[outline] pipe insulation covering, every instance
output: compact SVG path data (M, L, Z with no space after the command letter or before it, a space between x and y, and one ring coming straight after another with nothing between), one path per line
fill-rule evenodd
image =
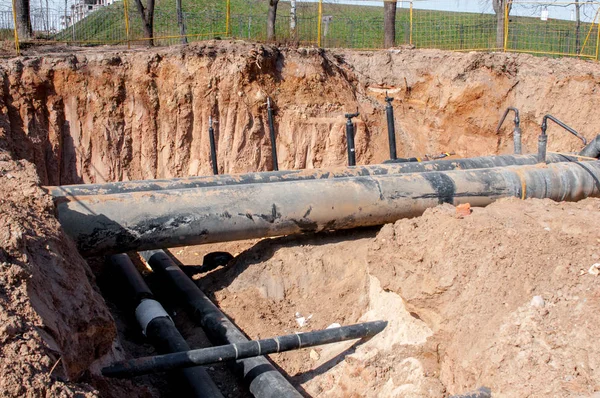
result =
M379 225L421 215L425 210L443 203L458 204L469 203L475 207L485 206L501 198L507 197L551 199L557 201L577 201L587 197L600 196L600 161L582 163L574 162L500 168L343 178L170 190L78 197L57 204L58 217L64 229L75 241L82 254L89 255L191 245L301 233Z

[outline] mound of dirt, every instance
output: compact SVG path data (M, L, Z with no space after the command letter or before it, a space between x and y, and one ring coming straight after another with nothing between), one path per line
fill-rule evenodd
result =
M383 333L363 344L342 343L312 350L304 350L271 356L299 386L314 396L330 397L363 396L431 397L470 391L482 386L490 387L496 396L585 396L600 391L600 350L596 343L594 326L600 322L599 280L591 266L600 262L600 235L597 229L600 200L590 199L577 203L557 203L546 200L520 200L506 199L482 209L476 208L467 216L458 215L455 208L448 205L429 210L422 217L399 221L382 229L306 236L299 239L285 238L264 240L239 255L229 267L219 269L200 280L202 287L213 294L219 304L252 339L326 327L333 323L347 324L378 319L389 320L389 325ZM296 320L297 314L308 320L302 328Z
M110 350L116 333L112 318L101 297L96 290L93 276L88 266L78 253L72 241L65 236L53 214L52 200L39 186L40 182L34 165L28 162L12 160L8 154L0 151L0 376L0 396L9 397L34 396L96 396L98 391L84 384L74 384L66 381L81 376L95 360Z

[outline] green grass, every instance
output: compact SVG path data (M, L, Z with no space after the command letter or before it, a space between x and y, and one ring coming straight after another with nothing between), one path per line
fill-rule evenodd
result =
M423 10L415 9L413 15L412 43L419 48L434 48L455 50L492 49L496 48L496 16L488 14ZM324 47L369 48L381 48L383 44L383 7L324 3L323 15L333 17L329 23L323 23L322 43ZM542 21L535 17L511 17L508 42L508 47L513 50L546 53L574 53L576 48L575 22L558 20ZM92 14L69 30L58 34L55 39L72 41L125 42L126 36L122 1ZM199 35L191 40L224 35L225 29L225 0L184 0L183 8L187 35ZM266 40L267 1L263 0L231 0L230 36L253 40ZM179 32L174 0L158 0L155 12L155 37L177 36ZM297 39L301 42L317 43L317 3L298 3ZM276 24L277 41L292 41L289 29L289 2L280 2ZM410 14L408 8L398 8L396 26L397 45L410 43ZM130 38L134 40L143 38L142 24L133 0L129 0ZM589 55L595 55L597 31L595 26L583 53ZM584 42L591 25L583 22L580 31L580 45ZM157 44L178 43L179 39L158 39Z

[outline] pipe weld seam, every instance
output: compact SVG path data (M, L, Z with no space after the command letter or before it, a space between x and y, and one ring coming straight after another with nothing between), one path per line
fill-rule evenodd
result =
M279 337L276 337L275 339L277 346L277 352L280 352L280 346Z
M300 335L300 333L297 333L296 335L298 339L298 348L302 348L302 343Z
M256 341L256 342L258 346L258 354L260 357L261 353L261 346L260 341Z
M236 344L233 344L233 345L235 352L235 358L237 361L239 354L238 349Z

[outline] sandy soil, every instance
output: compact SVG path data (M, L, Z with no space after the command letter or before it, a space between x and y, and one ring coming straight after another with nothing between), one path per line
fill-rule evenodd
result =
M399 153L406 156L455 150L461 157L506 152L511 150L510 128L494 132L501 111L510 104L521 108L525 149L534 150L540 117L549 111L592 139L599 102L600 73L595 63L566 59L557 60L510 54L459 54L436 51L399 50L375 52L329 51L279 48L248 43L212 42L148 51L96 50L9 59L0 62L0 303L0 396L153 396L169 390L145 387L155 382L133 384L108 381L97 376L99 367L117 358L150 352L126 331L125 318L99 294L94 273L103 269L82 259L53 216L53 204L40 185L210 174L206 120L211 113L217 117L220 172L265 171L271 164L264 100L271 95L277 106L278 149L281 169L321 167L346 164L343 112L357 110L357 152L359 164L382 162L388 153L383 98L387 89L395 98ZM424 216L375 229L173 249L184 263L198 266L207 252L222 249L238 255L231 264L196 279L252 339L379 318L391 322L384 333L360 345L343 344L273 356L286 374L309 395L328 397L367 396L442 396L489 386L496 396L591 396L600 392L599 357L595 335L599 323L598 278L590 267L600 262L600 243L597 228L600 201L590 199L577 204L505 200L461 218L451 206L429 210ZM582 147L578 140L551 126L550 150L569 151ZM296 313L309 320L301 329ZM192 327L183 329L188 336L196 335Z
M229 266L217 270L200 280L201 287L213 294L222 308L253 338L323 328L333 323L348 324L360 321L384 319L391 323L384 333L361 345L350 347L347 343L271 356L309 394L326 397L359 396L440 396L473 390L481 386L490 387L496 396L579 397L590 396L600 391L598 362L600 355L594 336L599 317L598 277L590 267L600 261L600 236L596 227L600 211L600 199L590 199L577 203L557 203L546 200L507 200L500 201L484 209L475 208L470 216L460 216L450 204L430 210L422 217L384 226L381 230L366 230L264 240L240 254ZM312 316L302 328L296 321L296 312L305 317Z

